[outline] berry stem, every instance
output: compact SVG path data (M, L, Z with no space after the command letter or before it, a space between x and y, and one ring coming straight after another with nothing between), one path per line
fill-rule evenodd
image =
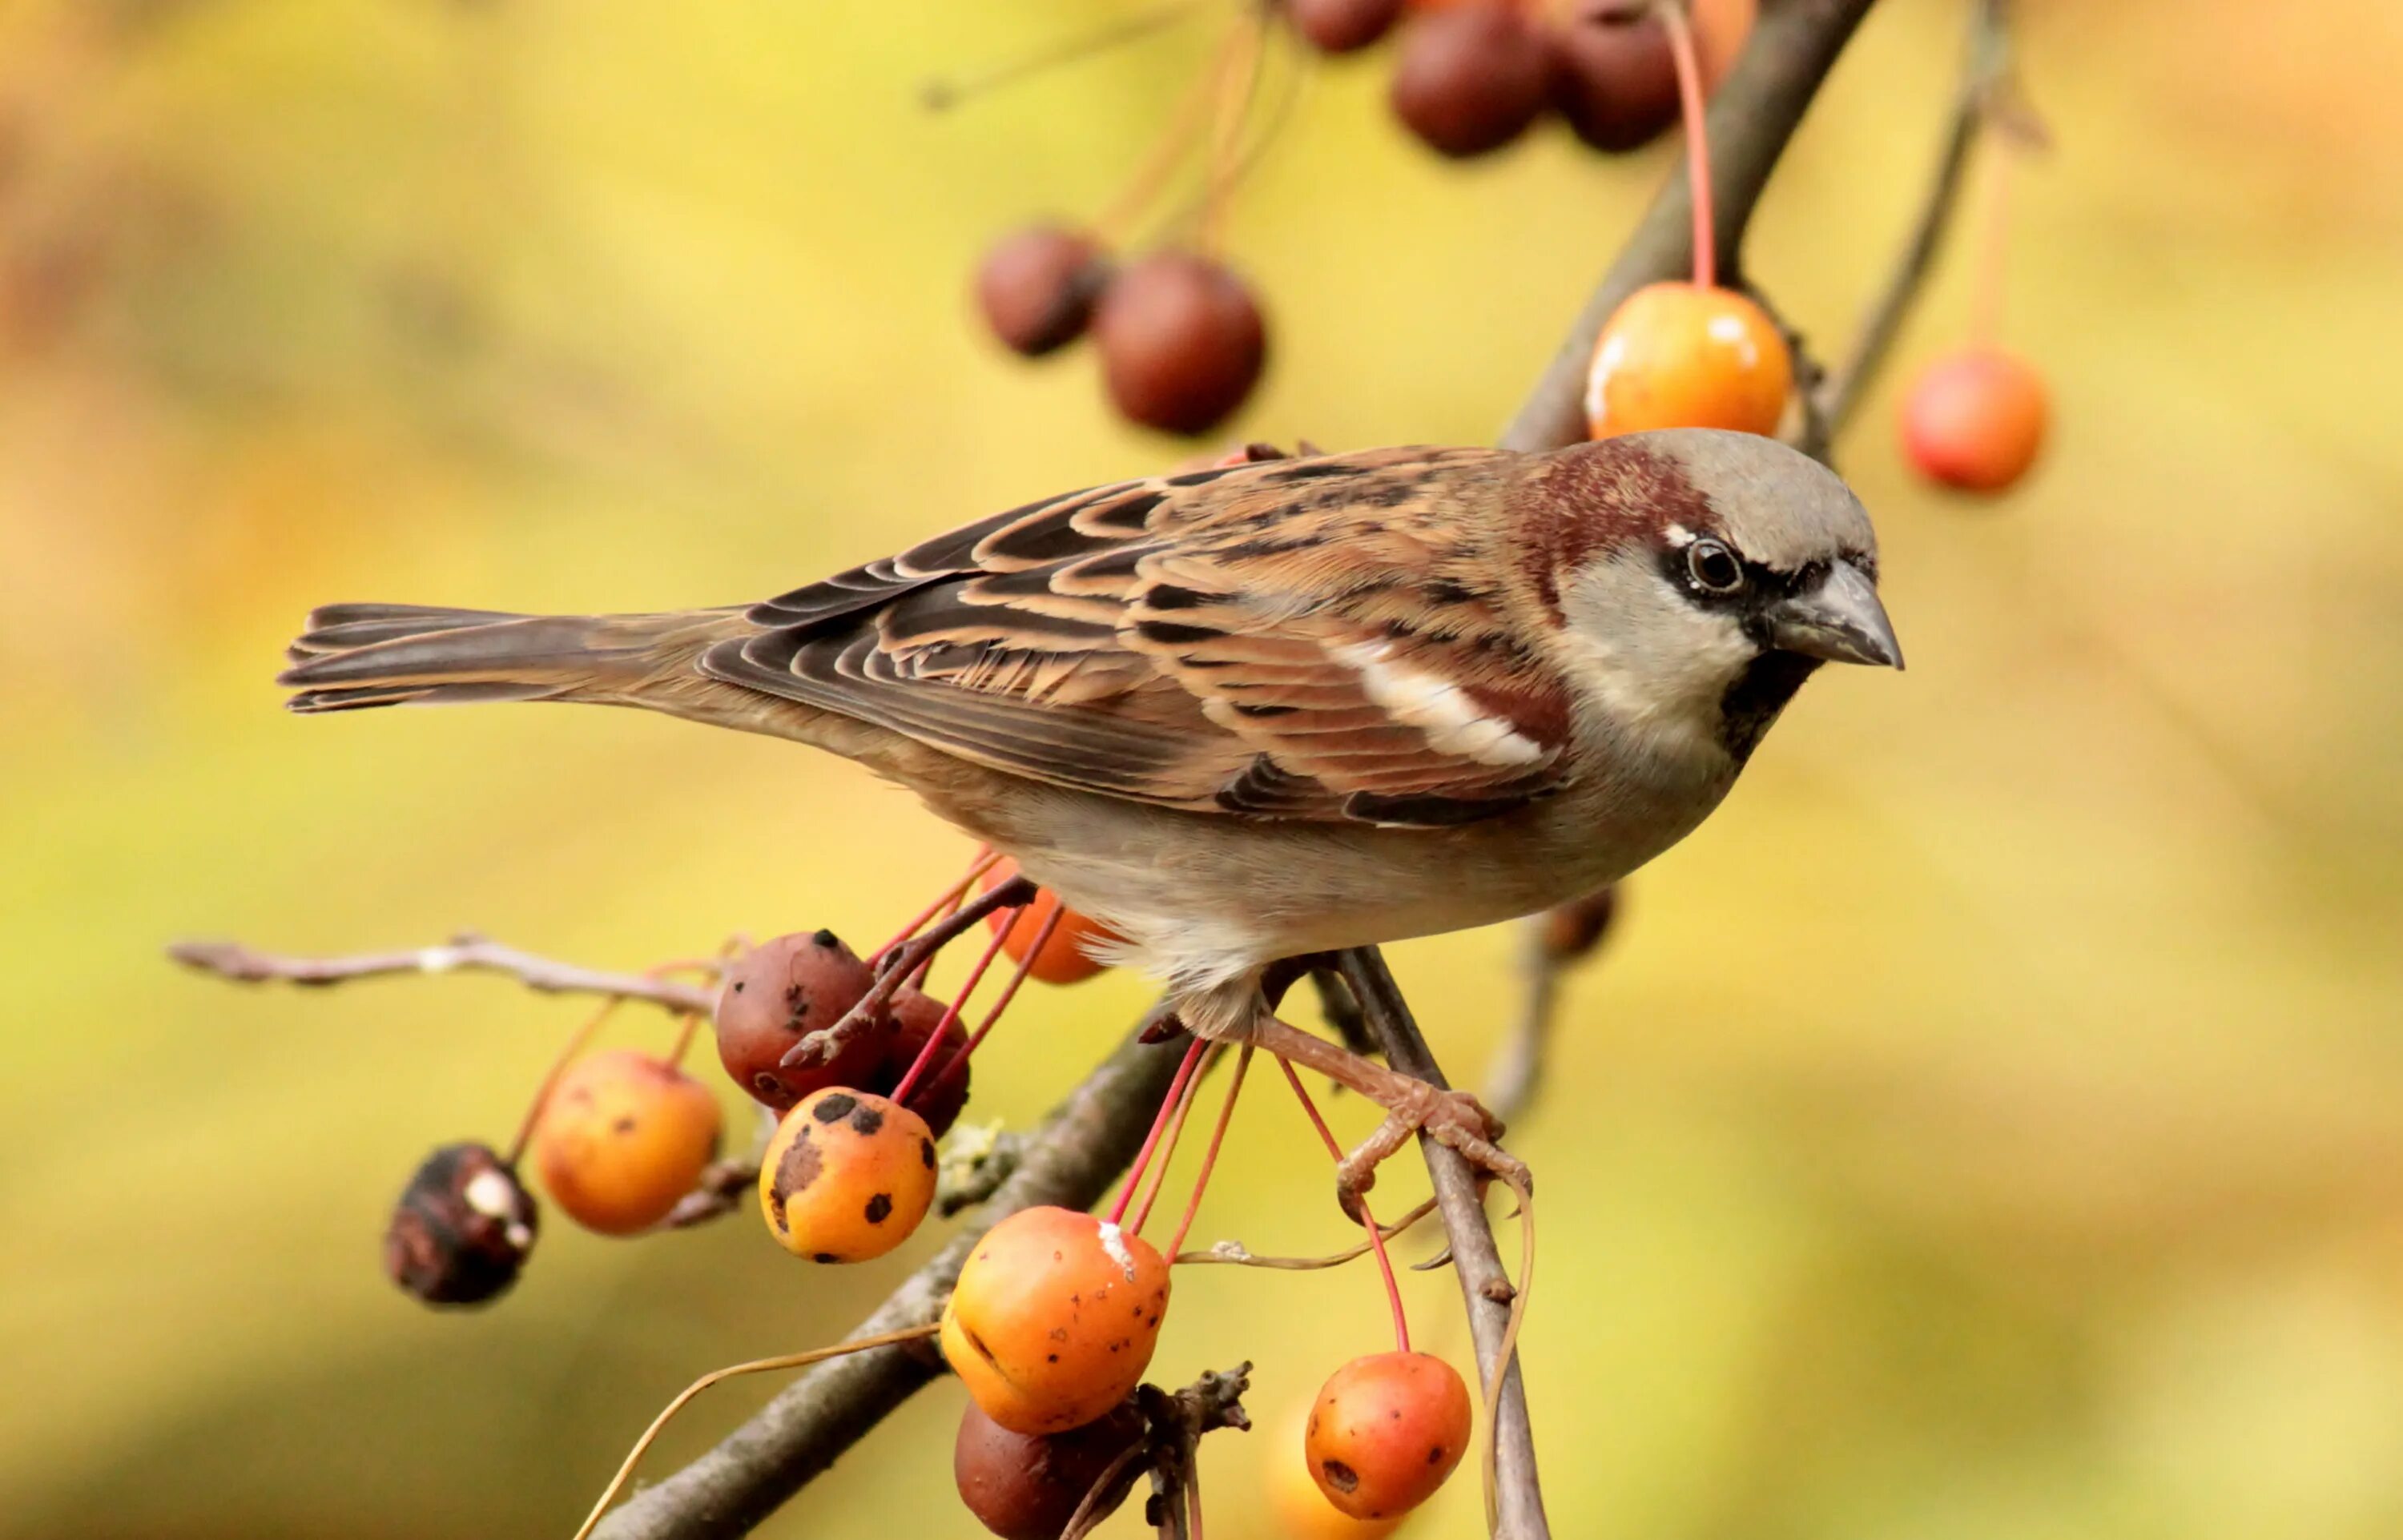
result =
M680 1029L665 1060L671 1065L680 1065L694 1038L701 1020L701 1014L688 1012L681 1019Z
M1987 171L1986 198L1969 326L1971 343L1981 349L1993 349L2001 331L2009 220L2011 152L2008 143L1995 143L1999 136L1990 136L1989 142L1995 149Z
M1221 44L1216 58L1186 89L1171 111L1170 118L1118 195L1094 222L1094 229L1109 245L1120 244L1131 235L1133 225L1157 201L1174 172L1182 164L1207 123L1220 76L1236 41L1231 35Z
M1248 1043L1241 1050L1218 1117L1215 1122L1188 1202L1167 1252L1172 1263L1183 1248L1196 1219L1207 1186L1211 1178L1255 1050Z
M932 78L921 88L921 100L929 112L949 111L974 98L1067 64L1077 62L1139 40L1177 21L1200 7L1201 0L1170 0L1163 4L1063 41L1056 42L962 79Z
M612 1502L624 1486L640 1459L670 1421L701 1392L724 1380L740 1376L804 1367L845 1354L937 1336L940 1323L931 1323L804 1352L773 1356L729 1366L705 1374L681 1392L654 1420L633 1447L575 1535L573 1540L587 1540Z
M1693 284L1702 289L1715 286L1715 237L1704 95L1692 30L1683 0L1655 0L1655 9L1668 34L1677 79L1684 124L1693 224Z
M1397 1350L1406 1353L1411 1351L1406 1315L1396 1278L1385 1247L1382 1233L1364 1197L1357 1199L1361 1221L1366 1228L1386 1290L1393 1315ZM1340 1163L1344 1152L1308 1093L1290 1061L1279 1055L1277 1062L1309 1118L1331 1155Z
M915 1057L891 1097L896 1104L905 1105L935 1057L945 1035L960 1019L962 1007L977 989L1005 944L1009 925L997 929Z
M1056 905L1039 924L1030 943L1025 957L1020 961L995 1001L979 1026L961 1048L945 1065L938 1078L947 1081L964 1066L997 1023L1032 971L1035 961L1058 927L1065 911L1064 907Z
M546 1071L502 1159L503 1166L515 1171L539 1122L549 1098L564 1071L622 1001L623 996L613 996L604 1001L570 1035ZM688 1030L694 1017L687 1015Z
M1215 73L1205 192L1196 246L1206 255L1217 251L1224 219L1242 164L1241 141L1260 76L1264 26L1262 14L1248 8L1237 20Z
M1107 1218L1107 1222L1115 1227L1121 1224L1136 1188L1146 1171L1174 1111L1208 1045L1197 1037L1189 1047L1162 1102L1146 1139L1129 1171L1125 1184Z
M1220 1054L1215 1045L1213 1049L1186 1086L1178 1102L1161 1148L1150 1172L1144 1191L1134 1209L1131 1228L1137 1233L1141 1233L1166 1181L1192 1106L1197 1099L1202 1081L1215 1065Z

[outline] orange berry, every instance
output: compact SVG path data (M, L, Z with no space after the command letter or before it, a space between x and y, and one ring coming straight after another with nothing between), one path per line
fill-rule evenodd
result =
M941 1344L946 1358L981 1410L1003 1427L1024 1435L1052 1433L1082 1425L1110 1411L1138 1386L1150 1359L1169 1298L1170 1280L1167 1262L1146 1242L1089 1214L1048 1205L1023 1210L999 1222L971 1252L941 1316Z
M595 1054L569 1067L545 1101L538 1125L538 1168L543 1186L563 1210L585 1228L608 1235L628 1235L658 1224L690 1189L717 1150L722 1117L715 1098L700 1083L662 1060L628 1048Z
M2008 489L2028 472L2041 451L2049 418L2048 396L2041 378L2027 362L1994 348L1973 347L1931 362L1914 380L1902 402L1900 424L1904 450L1914 467L1931 481L1960 490L1991 493Z
M1748 41L1757 17L1758 0L1692 0L1691 16L1700 69L1706 95L1715 91Z
M1324 1386L1309 1415L1304 1439L1308 1471L1328 1501L1353 1518L1375 1519L1401 1516L1424 1502L1441 1486L1467 1450L1473 1415L1467 1391L1459 1374L1445 1361L1425 1353L1393 1352L1360 1357L1340 1368Z
M1014 961L1023 962L1035 937L1051 912L1063 909L1061 920L1046 941L1030 969L1033 978L1055 985L1078 982L1103 973L1106 967L1085 951L1087 939L1117 939L1110 928L1071 909L1064 909L1057 895L1046 890L1013 917L1000 913L988 916L988 924L997 930L1007 923L1003 950ZM1006 859L986 872L982 885L989 890L1018 873L1016 863Z
M988 1530L1006 1540L1060 1540L1083 1501L1121 1455L1146 1435L1146 1421L1135 1402L1125 1402L1096 1422L1058 1434L1032 1436L1001 1427L972 1402L965 1410L954 1446L954 1481L964 1503Z
M815 1092L786 1113L762 1157L758 1191L770 1230L789 1252L823 1263L859 1262L881 1256L904 1242L920 1224L933 1201L937 1171L936 1147L926 1125L917 1115L880 1095L837 1087Z
M1319 1489L1306 1461L1294 1460L1291 1450L1304 1442L1309 1405L1295 1407L1280 1430L1280 1436L1262 1446L1267 1466L1262 1474L1271 1508L1276 1519L1278 1532L1288 1540L1382 1540L1401 1526L1402 1515L1372 1519L1354 1518L1333 1505Z
M1738 292L1677 282L1650 284L1630 296L1602 328L1590 366L1585 404L1590 434L1596 438L1669 427L1713 427L1766 435L1775 432L1793 382L1792 358L1781 333L1761 308Z

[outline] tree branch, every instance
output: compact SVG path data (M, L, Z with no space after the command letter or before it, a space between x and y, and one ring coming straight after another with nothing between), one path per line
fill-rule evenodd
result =
M1765 0L1753 36L1712 101L1708 117L1717 262L1727 283L1741 271L1740 250L1750 217L1788 140L1872 0ZM1498 441L1504 449L1532 451L1562 447L1586 438L1582 401L1593 343L1604 324L1631 293L1647 284L1682 277L1691 270L1691 193L1682 163L1652 203L1619 256L1586 303L1551 364Z
M267 953L230 941L189 941L172 944L167 954L174 960L194 969L241 982L284 981L305 986L326 986L367 978L472 971L501 973L537 992L590 993L649 1002L679 1013L710 1013L715 1006L715 989L653 975L615 974L565 964L513 949L471 933L462 933L446 944L406 950L313 958Z

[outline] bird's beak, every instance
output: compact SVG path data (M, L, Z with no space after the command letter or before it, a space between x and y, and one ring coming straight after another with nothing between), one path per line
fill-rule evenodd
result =
M1814 589L1770 605L1764 613L1773 647L1831 661L1886 666L1900 670L1904 663L1899 645L1871 580L1854 565L1841 561L1833 563L1825 580Z

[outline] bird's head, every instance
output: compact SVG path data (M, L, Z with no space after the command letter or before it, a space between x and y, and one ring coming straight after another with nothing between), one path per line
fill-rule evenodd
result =
M1580 686L1620 730L1707 739L1741 762L1804 679L1825 660L1901 668L1902 654L1877 593L1876 537L1862 505L1832 471L1792 449L1761 436L1704 429L1676 429L1618 437L1543 456L1521 509L1524 571L1559 627Z

